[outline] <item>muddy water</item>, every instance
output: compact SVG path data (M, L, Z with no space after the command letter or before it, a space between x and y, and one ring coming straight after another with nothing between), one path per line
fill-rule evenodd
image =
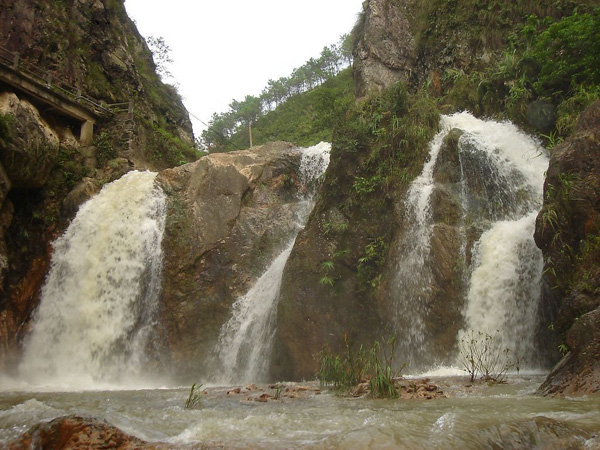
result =
M563 448L574 444L576 448L595 448L600 445L600 417L600 398L542 398L532 394L544 377L538 375L524 376L513 376L508 384L495 386L477 384L470 387L464 377L433 379L449 397L435 400L380 400L342 397L326 390L318 393L318 384L308 383L309 390L297 392L298 398L284 398L263 403L252 400L265 393L275 395L275 391L265 386L258 390L227 395L228 388L208 388L201 410L187 410L183 408L189 388L128 391L58 392L0 392L0 446L38 422L69 414L85 414L99 417L144 440L171 443L175 448L200 442L238 448L380 449L388 448L433 449L460 448L530 448L536 445L549 445L553 448Z

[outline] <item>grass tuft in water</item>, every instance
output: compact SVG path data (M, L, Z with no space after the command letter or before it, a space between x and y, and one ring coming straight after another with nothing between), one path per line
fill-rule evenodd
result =
M198 384L194 383L191 388L188 398L185 403L185 409L198 409L202 408L203 404L203 398L202 400L203 391L201 390L202 384L196 385Z
M344 338L345 348L341 353L335 354L328 345L319 353L320 369L317 375L322 386L326 386L351 393L357 385L367 383L371 398L398 398L397 380L401 372L393 369L393 361L396 345L396 336L380 341L375 341L371 347L367 348L362 345L356 350L345 334ZM400 370L406 367L403 365Z

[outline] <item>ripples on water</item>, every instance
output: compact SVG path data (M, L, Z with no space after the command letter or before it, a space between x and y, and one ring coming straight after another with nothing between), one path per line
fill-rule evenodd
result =
M101 418L144 440L182 445L197 442L224 444L229 448L412 448L479 448L502 444L518 431L531 438L552 440L564 435L582 444L593 434L600 432L600 398L557 399L537 397L533 393L543 376L512 377L510 384L493 386L475 384L466 388L466 377L435 380L451 396L447 399L425 400L379 400L346 398L327 392L302 398L264 403L246 401L249 394L227 395L225 388L209 388L201 410L185 410L183 406L189 392L189 388L153 390L50 393L10 392L0 393L0 445L15 437L36 423L71 414L85 414ZM265 387L265 392L274 394L273 390Z

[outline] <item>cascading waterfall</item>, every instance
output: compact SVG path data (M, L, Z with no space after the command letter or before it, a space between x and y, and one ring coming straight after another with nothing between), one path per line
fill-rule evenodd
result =
M284 249L276 258L248 292L234 302L230 319L221 329L216 350L220 366L219 383L255 382L264 380L269 367L271 350L276 327L277 303L284 269L295 242L296 237L305 224L314 205L312 200L320 180L328 166L331 145L323 142L315 146L302 150L301 161L298 174L303 194L299 201L301 206L297 215L296 231Z
M34 385L50 385L76 389L126 385L130 378L138 388L143 381L146 347L152 344L153 324L160 289L162 261L161 242L165 224L166 208L165 194L153 184L157 173L133 171L103 188L101 192L83 205L64 235L55 242L50 271L41 294L41 301L34 319L33 331L26 343L24 354L19 370L21 378Z
M432 289L435 276L432 266L433 254L431 244L435 226L432 196L438 185L435 179L436 164L444 139L452 129L462 130L458 142L458 155L461 179L457 194L461 217L459 225L462 244L461 254L456 256L466 265L466 252L472 254L470 267L465 270L466 292L463 312L464 330L460 332L458 338L467 330L475 330L497 336L502 346L510 348L522 359L534 364L534 338L541 280L542 256L532 239L536 215L541 206L544 175L548 161L538 143L511 124L479 120L467 112L442 117L440 131L430 145L429 159L422 172L409 189L406 205L408 228L399 245L398 269L395 282L396 290L395 301L398 329L403 355L413 367L423 362L432 363L428 358L430 337L426 325L431 306L442 301ZM469 241L469 234L474 229L479 229L479 239Z

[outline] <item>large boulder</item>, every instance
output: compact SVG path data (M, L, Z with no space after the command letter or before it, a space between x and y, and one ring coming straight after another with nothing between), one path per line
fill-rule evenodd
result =
M545 265L545 281L548 287L545 294L545 303L553 307L553 327L556 334L565 338L561 345L561 350L569 352L550 375L539 391L545 394L600 392L600 302L600 102L596 102L581 115L574 134L566 141L554 148L550 160L545 187L544 205L537 219L535 237L537 245L543 250Z
M301 206L297 200L298 186L295 179L300 160L300 151L289 143L277 142L243 151L221 154L211 154L193 163L161 172L157 178L168 196L168 217L163 246L165 252L162 301L160 322L179 376L191 381L201 374L206 374L221 326L230 318L230 308L235 299L246 292L297 230L296 214Z
M168 448L167 447L146 442L126 434L121 430L100 419L80 416L60 417L49 422L43 422L33 427L14 440L8 443L8 449L13 450L39 449L66 450L88 450L109 448L123 450Z

